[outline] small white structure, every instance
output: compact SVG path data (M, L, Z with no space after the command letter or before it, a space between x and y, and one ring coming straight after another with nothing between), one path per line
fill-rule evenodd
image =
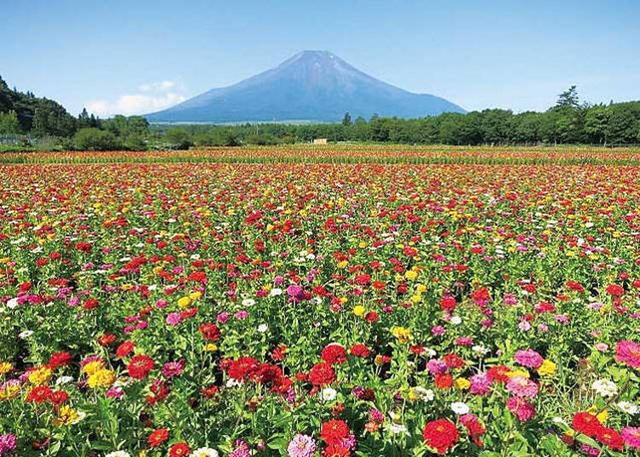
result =
M328 139L326 138L317 138L313 140L313 144L325 145L328 144Z

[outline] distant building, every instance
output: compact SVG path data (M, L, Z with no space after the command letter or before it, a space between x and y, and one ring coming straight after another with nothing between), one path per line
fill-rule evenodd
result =
M313 144L328 144L328 139L326 138L317 138L313 140Z

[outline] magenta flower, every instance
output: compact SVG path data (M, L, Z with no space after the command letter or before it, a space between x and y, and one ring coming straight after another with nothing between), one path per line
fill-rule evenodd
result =
M489 393L491 386L491 381L486 373L480 373L475 375L470 378L471 385L469 392L475 395L483 396Z
M535 417L536 412L534 406L526 400L522 398L516 397L510 397L507 401L507 408L516 416L519 421L524 422L528 421Z
M169 379L180 375L184 371L185 363L183 359L178 361L174 361L168 362L164 364L162 370L162 374L164 377Z
M16 435L10 433L0 434L0 456L7 455L15 450L17 446L17 439Z
M536 369L540 367L544 361L544 358L537 352L531 349L517 351L514 357L515 361L521 365L527 367Z
M634 449L640 449L640 427L624 427L621 431L621 436L627 446Z
M640 368L640 343L628 340L624 340L617 343L616 348L616 352L615 359L619 362L627 365L634 368Z

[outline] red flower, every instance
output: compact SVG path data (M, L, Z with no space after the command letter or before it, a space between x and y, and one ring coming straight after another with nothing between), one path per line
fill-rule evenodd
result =
M191 450L187 443L183 442L179 442L172 445L169 450L169 456L172 457L180 457L187 456L190 454Z
M440 305L441 309L447 311L451 312L455 309L456 305L457 305L456 300L453 296L447 295L441 298Z
M97 308L99 304L98 300L94 298L90 298L83 303L82 306L85 310L91 310Z
M346 362L346 351L343 346L334 343L328 345L322 350L321 357L324 361L330 364L340 364Z
M489 379L493 382L502 383L506 383L510 379L507 373L509 373L510 369L503 365L497 365L499 366L494 366L490 368L487 372Z
M607 286L606 291L609 295L611 295L615 297L619 297L623 295L624 293L624 289L622 286L615 284L611 284Z
M611 449L618 451L622 451L624 447L624 441L621 435L615 430L607 427L603 427L597 435L596 439Z
M309 373L309 379L311 383L315 386L320 386L330 384L335 381L336 375L331 365L325 362L316 364L312 367Z
M259 364L257 360L251 357L241 357L238 359L229 361L229 365L226 371L229 377L238 381L243 380L247 378L255 372L259 368Z
M342 442L350 433L349 427L345 421L336 419L332 419L322 424L320 434L321 439L330 446L336 446L342 444Z
M448 354L443 357L443 361L444 361L448 368L456 369L457 368L462 368L465 364L465 363L464 359L459 356L455 354Z
M604 427L596 416L590 413L586 412L579 412L574 415L572 422L572 426L575 431L581 433L585 435L593 438L600 434Z
M143 379L148 376L151 370L153 370L155 364L152 358L146 355L137 355L132 358L127 367L128 372L130 377L137 379Z
M350 451L349 449L339 445L333 445L326 448L323 453L323 457L350 457Z
M117 338L116 335L112 334L104 334L100 336L99 336L97 340L99 344L103 347L105 347L109 346L115 342Z
M49 401L52 394L52 390L47 386L36 386L29 391L26 397L26 401L32 403L41 404Z
M53 405L61 405L66 402L67 402L69 398L69 394L64 391L60 390L56 391L52 391L49 397L49 399Z
M358 357L365 358L370 356L371 355L371 351L366 345L359 343L353 346L350 351L351 355Z
M135 348L135 344L131 341L126 341L121 344L120 344L116 350L116 356L121 359L126 357L127 356L132 353Z
M148 437L147 441L150 447L153 448L158 447L164 443L169 437L169 431L165 428L160 428L162 429L157 429L152 432Z
M423 433L423 438L428 446L436 450L437 453L441 454L445 454L449 449L455 445L459 438L459 433L455 425L451 421L444 419L439 419L427 423L424 428Z
M436 374L435 377L435 384L437 388L442 389L448 389L452 387L453 383L453 378L450 374L446 373L442 374Z
M205 340L210 341L217 341L220 337L220 332L216 324L212 323L204 323L200 325L199 330Z
M480 437L486 432L486 428L484 426L475 415L470 413L464 415L460 417L460 421L467 431L473 442L480 447L484 445Z
M68 365L72 361L73 355L68 352L57 352L52 354L47 364L50 369L54 370L58 367Z

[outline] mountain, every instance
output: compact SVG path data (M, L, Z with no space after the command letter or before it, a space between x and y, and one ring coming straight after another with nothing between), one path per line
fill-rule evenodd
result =
M227 87L213 89L163 111L145 115L150 122L210 122L215 123L257 121L340 121L347 111L354 119L361 116L367 119L376 114L386 117L417 118L448 112L465 112L461 107L434 95L412 93L383 82L360 71L330 52L324 51L302 51L274 68Z

